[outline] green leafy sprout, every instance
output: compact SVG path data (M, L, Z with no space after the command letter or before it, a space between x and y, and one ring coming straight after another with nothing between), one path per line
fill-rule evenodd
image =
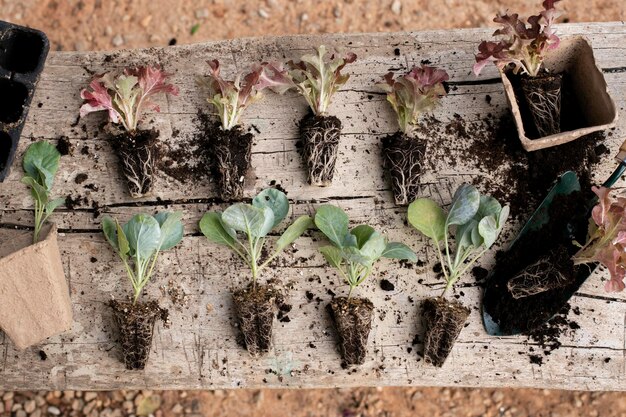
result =
M313 225L312 219L306 215L298 218L286 229L276 242L273 253L263 262L260 258L269 233L285 219L289 211L289 201L284 193L271 187L262 191L252 200L252 204L240 203L233 204L222 212L208 212L202 218L199 224L201 231L210 241L227 246L241 258L251 268L253 289L256 288L257 278L262 270L269 265L275 257ZM245 241L239 239L238 232L244 233Z
M371 274L374 263L382 257L391 259L408 260L414 262L418 260L415 254L408 246L401 243L387 241L387 238L367 225L360 225L349 230L349 217L341 208L331 205L323 205L317 209L315 217L315 225L330 241L332 245L321 247L320 251L328 263L337 269L350 287L348 296L349 300L353 290Z
M39 141L29 146L23 158L23 168L25 175L21 180L21 182L31 187L31 194L35 202L35 221L33 243L38 243L41 230L44 224L55 209L64 204L65 199L61 198L51 200L50 195L55 176L59 167L60 154L56 148L51 144L45 141Z
M159 252L173 248L183 239L182 212L161 212L153 216L145 214L138 214L134 216L123 227L117 220L107 216L103 218L102 225L103 232L107 240L119 256L123 263L133 288L133 303L136 303L141 292L152 276L158 258Z
M334 53L328 54L325 46L321 45L316 50L316 55L310 54L302 56L300 62L289 61L286 65L290 68L289 76L292 80L297 90L306 100L315 115L325 115L330 104L333 96L339 89L343 85L348 81L350 75L340 73L346 64L353 63L357 58L356 54L350 52L343 57L339 57Z
M481 194L473 185L463 184L456 191L447 215L433 200L426 198L417 199L408 206L408 222L424 235L432 239L435 244L446 282L442 297L458 280L466 271L470 269L481 256L489 250L496 241L509 215L509 206L502 206L495 198ZM448 236L450 228L456 226L455 235L456 247L453 253Z

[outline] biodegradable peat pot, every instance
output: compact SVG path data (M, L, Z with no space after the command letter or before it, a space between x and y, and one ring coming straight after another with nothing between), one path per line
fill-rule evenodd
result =
M302 152L307 171L307 180L310 185L326 187L331 184L334 174L338 150L338 146L341 134L342 126L341 122L337 117L328 115L315 115L310 111L301 121L299 126L301 139L303 140L303 145Z
M521 81L511 74L500 71L505 91L515 122L520 140L525 150L532 151L566 143L593 132L614 127L618 117L615 104L608 92L607 85L601 70L596 64L590 43L584 37L573 37L562 40L558 48L550 52L546 57L544 64L551 74L562 74L560 132L540 138L522 93Z
M269 351L272 341L272 333L277 295L276 291L268 286L256 286L256 289L251 285L244 289L238 290L233 293L233 299L235 312L244 340L247 349L251 356L255 357L260 355Z
M416 199L419 193L421 176L423 172L423 165L426 146L426 142L418 138L409 137L401 132L397 132L383 138L382 142L385 165L390 175L393 195L396 205L408 205Z
M119 332L120 336L119 342L121 346L123 361L128 370L143 370L149 358L152 342L154 327L157 319L162 320L166 324L168 320L168 310L160 308L156 301L139 302L135 304L129 301L122 301L112 300L109 304L113 311L113 316Z
M422 309L422 317L425 325L424 348L424 357L425 361L438 367L442 366L450 353L457 338L464 326L466 320L470 313L470 310L457 301L449 301L440 297L427 299L423 302Z
M156 162L158 158L158 141L159 131L152 129L148 130L138 130L131 132L124 132L119 134L114 137L114 148L119 158L120 164L127 181L128 189L133 198L142 197L151 194L155 176L155 172Z
M17 232L13 230L0 229L0 327L20 350L36 344L51 336L59 334L70 329L73 323L72 306L57 241L56 225L45 225L41 232L42 240L32 245L33 231Z
M367 343L371 327L374 306L370 300L363 298L357 298L337 297L330 302L328 308L339 336L339 346L342 357L346 365L358 365L363 364L367 353Z
M206 130L207 145L208 155L210 160L212 173L217 182L217 189L221 198L225 200L237 200L242 199L246 176L250 168L252 144L254 138L252 134L248 132L244 132L240 126L236 126L231 129L226 131L222 129L221 123L217 122L213 124L209 124Z

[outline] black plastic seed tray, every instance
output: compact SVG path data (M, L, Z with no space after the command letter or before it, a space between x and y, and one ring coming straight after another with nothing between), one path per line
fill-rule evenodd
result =
M8 175L28 112L38 79L42 71L49 49L49 42L45 34L40 31L0 21L0 183Z

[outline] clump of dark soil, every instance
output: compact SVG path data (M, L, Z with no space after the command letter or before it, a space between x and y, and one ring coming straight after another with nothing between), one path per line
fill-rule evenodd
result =
M382 138L382 151L385 162L385 166L390 175L393 195L396 205L407 205L415 200L418 196L420 189L420 180L423 172L424 158L426 150L426 142L418 138L409 137L400 132Z
M535 77L523 76L520 80L520 85L526 105L528 108L538 137L544 137L561 132L561 100L562 74L549 74L545 72Z
M211 168L211 172L217 183L217 191L220 197L225 200L237 200L242 199L246 176L250 168L252 146L254 137L251 133L243 131L240 126L236 126L230 130L226 131L222 129L221 123L212 120L204 115L200 120L202 125L207 155Z
M422 318L424 322L425 329L424 338L424 357L425 361L439 367L443 366L471 311L465 307L458 301L448 301L442 297L425 299L422 305Z
M58 138L58 139L56 148L61 155L64 156L70 155L71 156L73 155L74 147L67 136L62 136Z
M417 130L418 135L429 138L428 156L425 160L426 168L431 172L437 172L444 162L448 167L455 167L461 164L476 171L491 174L488 176L476 175L471 180L481 191L490 195L502 202L510 205L512 218L524 220L536 209L559 175L568 170L576 172L580 178L583 189L590 187L590 173L607 150L603 143L605 137L603 132L596 132L565 144L532 152L526 152L521 145L512 116L508 110L504 114L496 116L491 113L477 120L466 120L458 114L449 122L442 122L431 116L425 117Z
M571 258L578 249L572 241L584 242L587 233L588 215L587 207L591 192L581 191L565 196L557 196L550 205L549 216L550 221L538 230L526 233L506 252L499 251L496 255L496 263L493 274L486 284L483 308L505 333L529 333L541 326L558 312L585 279L589 271L587 266L574 266Z
M210 163L206 134L207 126L211 125L215 122L206 114L199 112L195 122L198 127L197 132L189 137L185 137L184 142L173 140L173 141L162 144L161 150L162 158L159 164L159 169L168 176L182 183L195 182L201 182L210 174L206 168ZM181 133L175 129L172 133L172 138L177 138Z
M327 186L331 184L334 174L338 151L338 146L340 138L342 126L341 122L337 117L329 115L325 116L314 115L311 111L301 120L299 127L301 138L303 142L302 153L307 170L307 179L309 184L317 186Z
M268 352L271 346L272 338L272 332L276 301L278 296L276 290L268 286L257 285L255 288L252 284L245 288L234 292L233 297L234 306L240 329L243 335L245 345L250 355L255 357Z
M151 129L149 130L138 130L131 132L124 132L117 135L113 138L114 148L118 155L123 172L126 178L129 191L131 196L135 198L145 196L151 193L155 177L156 162L159 158L158 138L159 134L158 130Z
M150 301L143 303L135 303L112 300L109 304L113 311L113 316L118 328L120 335L119 342L122 350L123 362L128 370L140 370L144 369L150 353L152 342L154 326L158 318L167 324L169 310L161 309L156 301Z
M339 348L345 365L359 365L364 362L367 352L367 343L371 327L374 306L370 300L363 298L359 298L335 297L327 307L339 336Z

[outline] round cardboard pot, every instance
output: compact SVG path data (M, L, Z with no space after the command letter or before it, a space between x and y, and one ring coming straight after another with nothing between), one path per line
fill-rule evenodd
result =
M0 327L20 350L36 344L51 336L59 334L70 329L73 323L72 306L57 241L57 230L55 225L45 225L41 233L42 240L32 245L33 231L0 230Z

